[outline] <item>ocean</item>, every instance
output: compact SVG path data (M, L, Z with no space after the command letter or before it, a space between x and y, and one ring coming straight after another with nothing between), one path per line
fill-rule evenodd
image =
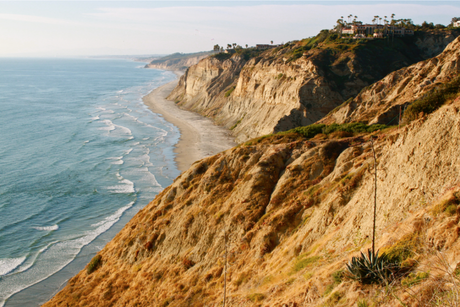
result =
M0 306L37 306L46 301L62 287L68 279L84 268L89 261L123 226L133 215L147 204L180 173L175 166L173 148L180 136L177 128L149 110L142 102L142 98L153 89L176 78L172 72L142 68L142 63L124 60L80 59L3 59L0 64Z

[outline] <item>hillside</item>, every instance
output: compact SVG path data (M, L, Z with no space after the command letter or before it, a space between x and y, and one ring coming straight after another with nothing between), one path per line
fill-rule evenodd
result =
M44 306L198 306L217 306L222 302L224 283L224 231L227 231L230 268L227 275L228 306L344 306L355 306L358 300L384 303L388 306L397 306L397 298L414 307L417 302L404 287L396 285L392 288L394 296L389 296L374 286L366 286L341 277L340 272L352 255L369 247L372 229L373 161L368 135L360 134L339 138L340 134L320 135L308 140L299 134L291 133L253 141L196 163L135 216L115 238L99 253L96 264L71 279L66 287ZM416 263L411 265L413 271L430 272L434 277L412 289L429 300L431 283L436 282L436 287L449 291L452 281L436 270L453 269L460 260L457 254L460 229L455 209L460 200L460 157L457 152L460 145L460 103L457 102L401 129L390 129L375 133L378 171L377 248L390 250L396 246L409 249L404 257ZM433 262L441 255L446 260L442 267Z
M457 94L460 83L458 76L460 69L460 55L458 51L460 47L460 40L456 39L438 56L415 64L409 67L395 71L376 83L364 89L353 99L348 100L345 104L331 112L327 117L320 121L324 123L366 122L371 124L376 123L387 123L391 121L396 125L399 121L399 112L403 113L403 119L411 120L417 117L420 112L429 112L430 105L436 105L440 100L447 99L449 94ZM418 109L410 106L416 103L420 105Z
M223 292L226 284L227 306L361 306L455 306L459 304L460 274L459 238L460 205L460 97L456 94L428 115L422 114L401 128L356 123L341 125L313 125L254 139L214 156L198 161L136 215L110 243L45 306L218 306L222 304ZM344 276L345 265L352 257L370 248L373 226L374 180L377 171L376 249L386 253L400 266L403 273L394 279L386 278L387 285L365 285ZM445 59L459 57L458 38L438 57ZM450 74L451 65L440 65L437 74L439 78ZM410 68L413 75L423 73L425 65ZM226 249L229 267L224 274Z
M180 71L185 70L189 67L198 63L202 59L207 57L214 53L211 51L207 52L202 52L185 54L181 53L176 53L162 57L151 60L149 64L146 65L145 68L151 68L171 70L175 70Z
M458 36L458 31L425 33L418 33L416 37L396 38L392 41L384 40L368 41L364 40L340 39L334 34L323 31L315 37L287 44L279 48L268 50L261 54L236 54L230 57L225 54L206 58L189 68L169 97L183 107L214 119L219 124L231 129L239 142L270 133L288 130L297 126L304 126L318 121L346 100L355 96L365 87L385 77L388 73L426 59L441 52L447 44Z

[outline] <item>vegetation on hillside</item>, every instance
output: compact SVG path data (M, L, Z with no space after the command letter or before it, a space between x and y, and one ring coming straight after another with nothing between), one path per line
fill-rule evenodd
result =
M320 124L314 124L306 126L301 127L297 127L288 131L284 132L280 132L280 134L291 133L293 132L298 133L309 139L314 137L319 134L323 134L327 135L331 134L336 133L334 136L351 136L358 133L370 133L379 130L385 129L389 127L385 125L379 124L371 125L367 125L363 123L355 123L337 124L335 123L330 125ZM345 132L345 134L336 134L338 132Z
M243 58L247 61L262 54L265 50L263 50L255 48L235 48L233 53L224 53L222 52L211 55L211 56L220 60L223 61L235 56L238 56Z
M429 92L421 98L416 100L412 102L404 113L403 121L408 122L417 119L420 114L429 114L435 111L448 101L456 97L460 94L460 77L455 77L451 82L440 85Z

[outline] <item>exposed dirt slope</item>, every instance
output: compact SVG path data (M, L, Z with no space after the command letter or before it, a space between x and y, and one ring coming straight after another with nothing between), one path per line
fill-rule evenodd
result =
M364 90L355 98L333 112L320 121L324 123L366 122L371 124L376 123L386 124L393 119L393 125L398 123L398 116L400 109L404 110L407 105L429 93L458 76L460 69L460 37L451 42L440 55L394 72Z
M372 231L373 179L373 160L368 135L326 140L321 134L309 141L293 134L261 138L196 163L135 216L113 240L98 254L102 258L93 273L82 271L68 282L67 286L44 306L221 306L224 286L224 229L228 236L228 258L230 265L227 275L227 306L355 306L358 300L365 299L369 302L382 302L383 306L397 306L399 298L410 306L418 306L415 298L398 289L391 295L384 292L385 288L362 286L353 281L332 278L330 274L344 268L344 263L358 251L368 248ZM458 215L449 216L443 212L444 208L431 210L439 201L460 189L460 112L460 101L398 130L378 132L376 143L378 180L377 247L394 246L409 234L423 234L426 250L443 252L447 265L454 268L460 260L458 236L460 232ZM422 269L429 258L426 252L417 269ZM450 288L438 278L438 287Z
M368 41L344 40L333 38L333 34L323 31L317 37L289 44L263 53L252 58L238 54L230 58L222 54L217 57L209 57L190 67L181 78L179 84L169 97L185 108L213 118L217 123L233 130L237 142L242 142L255 137L311 124L321 119L346 100L357 95L362 89L379 80L391 72L423 60L442 51L448 42L452 41L459 33L422 35L412 38L397 39L393 42L385 40Z

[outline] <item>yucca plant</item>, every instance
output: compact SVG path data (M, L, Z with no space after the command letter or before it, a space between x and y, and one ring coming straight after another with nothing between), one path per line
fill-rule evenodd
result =
M376 254L369 248L366 255L362 251L359 257L353 257L351 261L346 265L347 269L346 276L351 279L356 280L364 284L383 283L392 279L393 279L400 269L399 263L394 261L388 257L385 253L378 255L378 250Z

